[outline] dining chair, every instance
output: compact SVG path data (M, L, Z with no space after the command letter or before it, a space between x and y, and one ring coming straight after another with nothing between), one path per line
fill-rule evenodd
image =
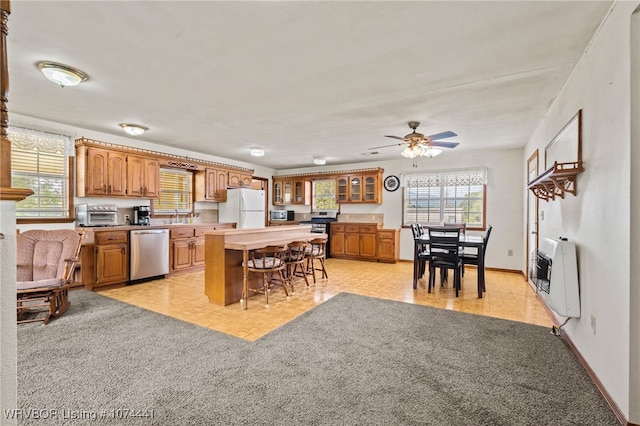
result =
M428 227L430 259L429 266L429 276L428 293L435 287L435 274L436 268L447 270L451 268L454 272L454 286L457 298L461 285L461 274L462 262L459 256L459 244L460 228Z
M460 233L463 235L466 235L466 229L467 225L466 222L445 222L442 227L449 228L456 228L460 229ZM459 248L459 255L462 256L465 250L465 248L461 246ZM462 266L462 270L461 271L463 277L464 275L464 263Z
M421 243L417 246L418 272L417 276L421 278L423 276L426 269L426 263L429 261L430 255L427 243ZM423 235L417 223L415 223L410 225L414 239L414 244L416 239Z
M303 276L308 288L309 284L308 278L304 269L305 269L306 251L310 244L305 241L295 241L287 244L287 250L285 254L285 262L286 266L285 271L286 278L288 279L292 294L295 294L294 281L296 276Z
M286 298L289 299L289 294L287 288L287 281L284 276L283 271L286 267L285 258L285 254L287 250L284 246L266 246L266 247L254 250L250 252L247 266L248 273L256 273L262 276L262 288L249 288L249 291L265 294L265 308L269 308L269 293L273 287L278 285L282 287L285 293Z
M321 271L322 273L321 278L329 278L325 267L326 247L326 238L315 238L310 241L305 253L306 260L307 262L306 273L312 275L314 283L316 283L316 271Z
M464 272L464 265L472 265L479 266L479 261L478 252L471 253L468 251L460 256L462 261L463 267L463 274ZM486 257L486 253L488 241L493 227L489 225L486 232L483 236L483 253L482 251L483 258L483 262ZM481 283L480 271L478 271L478 290L481 286L483 292L486 290L483 282Z

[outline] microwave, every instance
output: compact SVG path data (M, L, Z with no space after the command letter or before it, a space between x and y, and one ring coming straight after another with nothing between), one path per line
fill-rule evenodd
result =
M270 216L270 220L275 221L293 221L295 216L295 211L291 210L272 210Z
M117 206L114 204L92 205L86 204L81 204L76 207L76 221L78 226L83 227L110 226L117 226Z

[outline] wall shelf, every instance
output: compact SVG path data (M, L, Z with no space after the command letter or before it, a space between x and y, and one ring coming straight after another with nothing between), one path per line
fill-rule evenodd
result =
M546 201L550 200L554 200L556 196L564 198L565 193L570 193L576 196L576 176L584 171L584 169L581 161L575 162L562 163L554 162L553 166L531 181L528 185L528 189L530 189L537 198L542 199Z

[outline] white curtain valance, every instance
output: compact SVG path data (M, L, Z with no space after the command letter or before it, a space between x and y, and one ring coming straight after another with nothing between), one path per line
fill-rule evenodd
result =
M412 188L419 187L439 187L443 184L447 186L474 185L483 185L487 183L487 169L472 169L470 170L446 171L432 172L416 174L408 174L403 176L403 183L404 187Z
M26 151L37 151L45 153L66 155L70 155L70 149L71 145L69 136L62 135L31 129L16 127L8 127L8 139L11 141L12 149Z

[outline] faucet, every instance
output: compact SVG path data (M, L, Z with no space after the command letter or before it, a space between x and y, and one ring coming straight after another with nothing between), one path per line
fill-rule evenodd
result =
M177 209L175 209L175 219L173 223L180 223L180 219L179 214Z

